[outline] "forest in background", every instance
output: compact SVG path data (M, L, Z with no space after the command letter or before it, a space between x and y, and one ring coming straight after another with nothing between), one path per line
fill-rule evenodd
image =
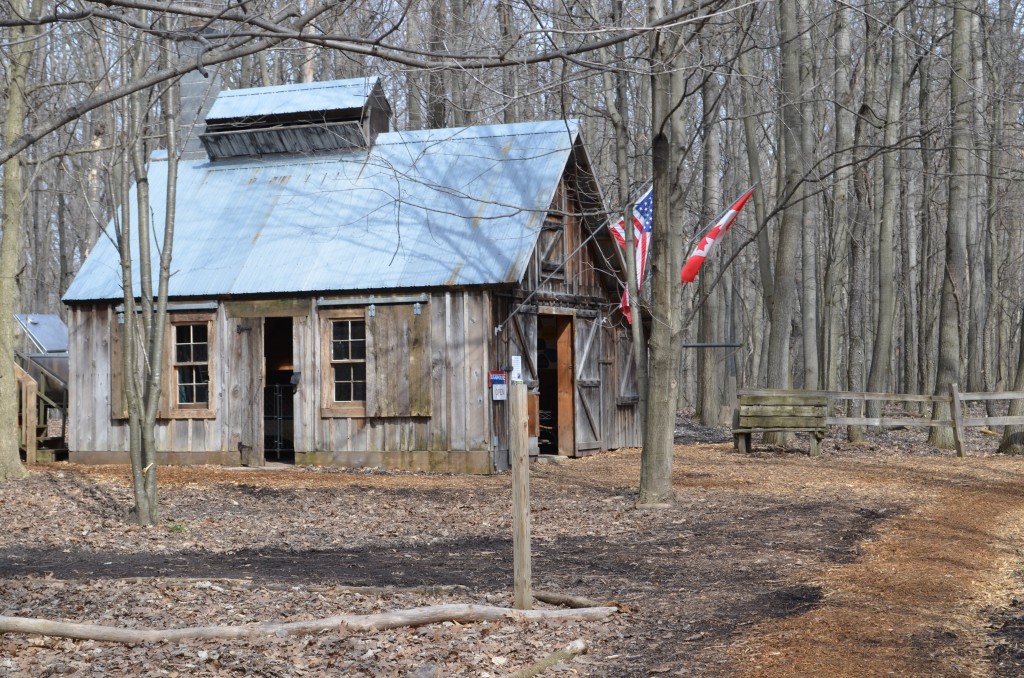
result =
M198 46L198 60L216 60L227 89L380 74L394 111L393 128L413 129L559 118L583 119L584 134L611 213L619 213L652 175L658 97L667 95L671 224L694 237L751 184L760 182L755 198L706 263L696 283L679 290L681 341L738 341L741 349L683 350L679 394L705 423L718 423L735 385L932 393L953 380L972 391L1019 389L1024 231L1021 226L1022 121L1021 6L1011 1L934 3L797 1L780 3L622 1L438 0L167 2L163 0L5 0L0 19L3 89L5 238L14 209L22 216L14 308L20 312L63 313L60 297L112 214L129 176L122 161L130 139L143 135L159 146L162 90L186 69L181 55ZM11 123L12 87L24 93L25 114ZM140 117L124 95L136 89L146 94ZM14 152L22 165L13 184L8 157ZM647 310L654 326L663 319L657 302ZM666 234L680 260L690 252Z

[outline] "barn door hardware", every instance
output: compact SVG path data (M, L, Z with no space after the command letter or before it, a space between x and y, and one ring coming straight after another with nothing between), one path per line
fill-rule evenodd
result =
M236 334L240 334L244 332L248 332L252 330L252 326L240 325L236 325Z

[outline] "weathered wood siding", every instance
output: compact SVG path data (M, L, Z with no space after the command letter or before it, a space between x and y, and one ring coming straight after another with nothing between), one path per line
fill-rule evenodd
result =
M318 338L321 330L316 312L296 321L293 344L296 367L303 375L296 397L295 443L297 451L309 453L307 461L343 459L334 453L353 453L350 459L371 459L377 456L358 457L357 452L453 452L468 451L490 453L490 421L486 377L491 364L490 345L490 294L483 291L455 291L432 294L422 310L424 322L429 320L430 347L423 353L429 357L426 365L413 362L410 377L410 407L427 405L422 416L319 417L321 393L318 380L304 375L319 375L322 369ZM401 365L377 363L376 371L402 369Z
M536 354L538 309L546 306L574 316L574 343L576 454L583 454L598 450L642 445L642 423L639 419L635 373L628 325L617 309L620 293L612 277L606 273L616 267L610 259L614 252L610 234L599 230L591 238L595 224L585 224L581 203L569 184L563 183L557 192L538 247L529 263L522 288L503 302L495 323L505 327L498 347L500 363L507 365L510 355L522 355L524 379L532 393L537 389ZM559 236L564 242L564 265L555 271L553 252L558 251ZM502 407L497 403L494 408L495 420L504 415ZM564 235L557 236L560 225ZM507 439L502 431L500 441Z
M69 444L73 462L77 455L84 455L83 460L121 462L127 461L128 439L128 421L113 416L111 407L112 377L120 372L119 365L111 365L111 340L117 321L113 305L98 304L72 307L69 313L69 417L68 426ZM207 419L159 420L155 430L156 443L164 463L239 463L238 450L229 448L229 428L226 423L230 408L224 397L227 381L226 360L220 354L211 364L213 390L210 397L216 402L216 417ZM228 336L226 318L222 309L215 313L214 322L218 336Z
M428 323L429 345L422 350L411 342L404 350L423 357L406 368L419 375L410 385L408 406L417 416L321 417L321 322L314 299L292 301L284 314L293 317L292 354L301 377L294 396L294 439L298 463L395 466L437 470L485 472L508 467L507 402L492 401L487 372L509 366L512 355L522 355L526 382L536 385L537 306L528 304L509 317L518 303L508 291L459 290L431 293L419 320L401 312L410 323ZM245 311L224 303L213 313L215 343L211 348L213 418L159 420L155 436L163 463L240 463L247 445L259 446L250 425L261 412L262 357L258 307ZM112 413L112 392L121 367L111 364L111 340L118 321L112 305L73 306L69 313L70 359L69 441L73 460L126 462L128 445L127 422ZM580 452L640 444L627 332L615 331L604 312L594 308L580 309L575 321L577 421ZM508 318L501 334L495 337L494 327Z
M313 299L303 301L305 308L290 308L286 314L293 317L293 368L302 374L294 398L294 440L299 463L380 464L480 472L493 471L492 425L488 371L494 367L492 299L489 290L440 292L430 296L419 317L412 314L412 306L382 306L371 329L383 345L377 354L388 357L371 364L371 373L388 376L375 390L375 417L321 417L321 333L329 326L321 321ZM236 307L222 304L214 314L215 343L210 346L213 418L159 420L155 440L166 461L240 463L242 450L261 447L262 440L255 440L251 423L261 415L263 370L262 331L257 306L236 317ZM119 365L111 365L111 339L117 323L112 304L73 307L69 314L71 388L70 392L69 439L72 454L95 461L125 461L128 443L127 422L111 413L111 376L120 374ZM396 389L394 377L400 369L409 375L406 390ZM396 393L405 394L395 402L384 398ZM393 416L397 412L410 412L409 416Z

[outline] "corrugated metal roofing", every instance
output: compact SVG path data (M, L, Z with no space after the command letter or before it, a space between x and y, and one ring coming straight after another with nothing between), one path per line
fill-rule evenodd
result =
M521 280L546 213L580 130L576 121L545 122L381 134L370 150L316 155L180 163L171 291L173 297L214 297L231 294L303 293L488 284ZM112 238L101 238L65 295L66 302L121 298L118 256ZM163 224L166 163L153 162L150 171L151 208L155 224Z
M42 352L68 352L68 330L65 324L59 316L51 314L16 314L15 318L25 331L35 346Z
M218 94L217 98L206 117L207 123L219 120L314 111L362 109L379 79L372 77L255 88L225 91Z

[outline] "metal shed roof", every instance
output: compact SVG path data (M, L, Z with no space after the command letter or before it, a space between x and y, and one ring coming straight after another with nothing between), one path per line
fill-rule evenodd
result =
M545 216L574 145L580 144L577 121L543 122L381 134L369 150L314 155L184 162L179 167L177 212L170 292L172 297L214 297L228 295L319 292L490 284L521 281ZM64 297L67 302L121 298L122 294L118 254L111 236L98 242ZM152 162L149 175L154 224L163 224L167 163ZM151 249L155 261L160 247ZM134 190L130 199L136 212Z
M224 91L218 94L217 98L206 117L207 122L220 120L315 111L362 109L365 105L378 81L376 77L340 80Z
M16 314L15 318L38 350L45 353L57 353L68 352L68 330L65 324L59 316L51 314Z

